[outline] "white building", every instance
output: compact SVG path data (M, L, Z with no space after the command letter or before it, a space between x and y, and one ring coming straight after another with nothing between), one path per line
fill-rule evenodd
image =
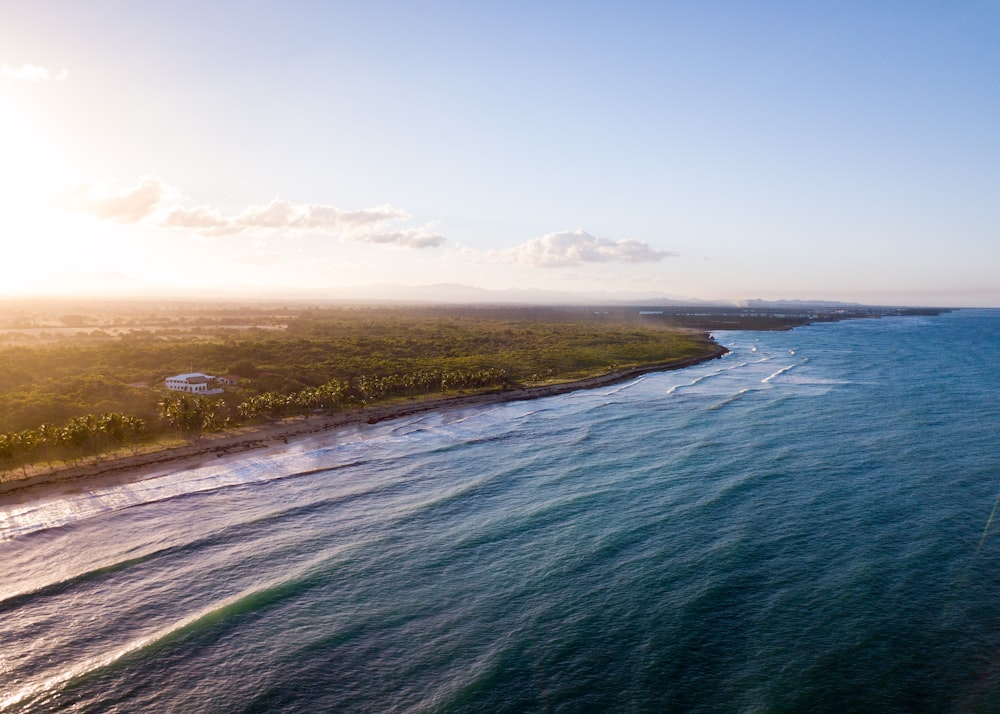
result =
M166 388L169 390L207 395L218 394L223 393L224 389L217 387L217 378L200 373L188 373L166 378Z

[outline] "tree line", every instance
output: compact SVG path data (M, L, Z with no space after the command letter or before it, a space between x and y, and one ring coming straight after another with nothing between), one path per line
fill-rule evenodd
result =
M46 462L51 466L54 461L74 463L89 457L96 459L110 452L114 452L125 446L136 447L148 434L147 424L143 419L130 415L113 412L99 415L87 415L75 417L62 427L49 423L44 423L34 429L0 433L0 477L13 469L20 468L25 474L27 465L42 461Z

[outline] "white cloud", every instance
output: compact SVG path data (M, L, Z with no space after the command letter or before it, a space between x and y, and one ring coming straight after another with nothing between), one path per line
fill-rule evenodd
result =
M205 207L198 207L193 209L175 208L170 209L161 220L160 225L172 228L186 228L195 229L202 233L209 235L219 235L235 233L241 230L232 225L231 220L221 215L218 211Z
M347 238L353 241L380 244L390 244L398 246L418 249L422 248L437 247L443 244L446 240L444 235L428 232L425 228L403 230L392 232L368 231L355 231L347 234Z
M330 206L318 205L298 207L301 213L297 218L300 222L299 228L313 228L354 229L387 221L409 220L410 216L406 212L384 205L373 208L347 211Z
M265 205L251 205L234 215L226 215L211 206L188 208L177 205L180 192L156 177L142 178L137 186L113 192L100 184L84 185L75 190L68 201L71 208L93 214L101 219L125 223L142 221L163 227L190 229L207 236L233 235L246 232L309 231L334 234L348 241L378 244L386 244L415 249L438 247L446 241L445 237L422 228L394 229L386 224L411 219L408 213L387 205L355 210L347 210L324 204L297 204L278 198Z
M389 221L407 220L410 216L403 211L385 205L362 210L346 210L327 205L317 204L298 205L278 198L263 206L255 205L249 206L236 216L226 218L207 208L187 210L185 214L189 222L187 227L204 228L216 233L228 232L235 233L250 229L290 229L341 232L357 230ZM203 220L205 225L197 225L197 219Z
M12 67L5 64L0 67L0 77L28 81L45 81L49 80L58 81L66 80L68 77L68 70L62 69L58 71L54 71L44 67L28 64L23 64L19 67Z
M531 240L508 251L509 255L515 262L533 267L553 268L558 267L574 267L589 263L599 263L618 262L633 263L656 262L666 257L677 255L674 252L654 249L649 244L634 240L614 240L592 235L582 230L551 233Z
M77 187L68 198L69 206L75 210L91 213L103 220L110 220L121 223L135 223L151 216L161 202L175 194L174 190L167 184L155 177L143 177L136 186L112 192L105 184L94 183Z

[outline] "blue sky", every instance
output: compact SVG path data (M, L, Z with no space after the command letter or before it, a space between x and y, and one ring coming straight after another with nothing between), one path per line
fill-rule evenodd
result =
M704 298L811 298L899 304L1000 305L1000 8L1000 3L502 3L0 2L0 152L0 189L8 198L0 233L18 270L5 285L8 292L36 292L107 283L189 294L341 290L372 283L460 283L489 288L613 291Z

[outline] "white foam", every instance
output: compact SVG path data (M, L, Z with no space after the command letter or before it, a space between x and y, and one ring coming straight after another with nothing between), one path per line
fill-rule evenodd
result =
M603 394L603 396L610 396L631 388L637 385L646 379L645 374L633 380L627 382Z
M711 410L715 410L723 407L736 401L749 392L758 391L754 388L748 387L740 390L735 394L709 408Z
M782 368L761 380L763 384L764 383L770 383L774 379L779 376L791 370L797 366L793 364Z

